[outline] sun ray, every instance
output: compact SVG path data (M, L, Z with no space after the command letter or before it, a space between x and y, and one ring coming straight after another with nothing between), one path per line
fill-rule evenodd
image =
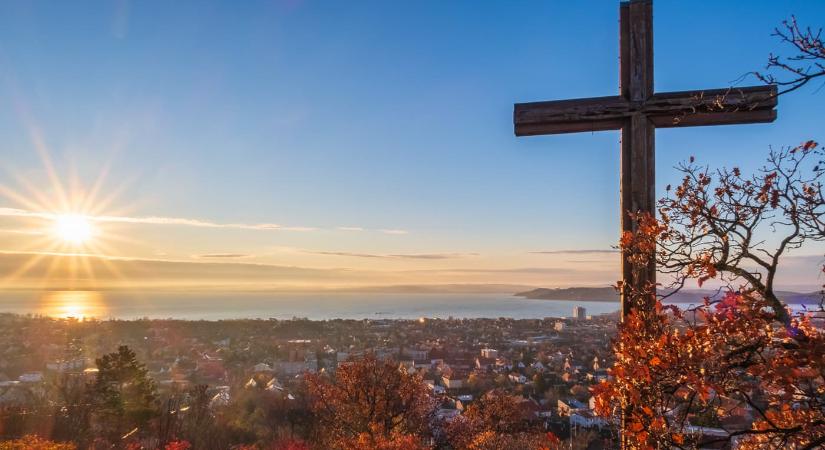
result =
M99 262L102 266L106 268L110 275L114 276L118 281L125 282L127 279L112 261L109 257L97 257L95 262ZM97 244L92 244L91 248L96 253L102 254L104 255L108 253L105 242L102 241ZM90 268L90 271L94 277L94 270Z
M113 209L111 205L119 199L126 188L132 182L129 180L125 180L116 187L111 189L109 193L104 197L98 200L97 200L85 209L91 216L112 215L120 215L128 213L128 210L124 208Z
M53 280L53 276L56 271L60 268L61 262L62 257L52 256L48 267L44 275L42 284L43 288L48 288L50 284Z
M16 270L3 278L2 284L7 287L11 287L10 284L11 283L18 280L22 275L26 273L36 265L40 260L44 259L47 255L44 254L40 255L33 255Z
M62 210L69 210L72 206L69 198L57 172L53 164L46 144L41 134L37 128L30 123L28 127L29 136L33 145L39 156L45 170L48 178L57 197L58 205Z
M22 194L3 185L0 185L0 194L5 197L11 200L19 206L30 211L43 211L51 209L47 203L40 204L28 198ZM32 195L43 195L38 193ZM21 181L21 185L26 182Z
M132 238L117 232L117 225L96 218L121 214L113 208L125 189L134 181L134 177L109 185L113 156L109 157L88 184L71 161L56 161L48 146L46 137L31 118L25 105L17 98L15 104L29 141L41 164L40 176L46 183L40 183L26 171L5 169L14 185L0 185L0 197L13 203L8 208L9 220L19 221L24 230L31 227L32 239L20 239L9 252L20 256L20 263L6 274L0 275L0 286L38 286L42 289L69 288L99 288L102 274L108 272L106 279L124 286L129 280L110 255L116 254L117 242L141 243ZM123 144L115 143L114 151ZM58 167L64 168L62 175Z
M105 209L108 205L97 201L97 197L105 183L111 167L111 161L106 161L88 192L85 196L80 206L80 210L87 211L92 214L96 214L100 212L93 209L95 208ZM108 197L113 199L117 194L115 193L108 196Z

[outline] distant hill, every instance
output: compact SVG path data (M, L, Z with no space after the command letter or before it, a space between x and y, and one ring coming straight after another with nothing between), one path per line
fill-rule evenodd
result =
M573 288L539 288L527 291L516 293L515 296L531 299L550 300L600 301L618 301L619 297L614 287L575 287ZM783 291L777 293L780 299L786 303L793 304L818 305L821 296L819 292L803 293ZM704 297L716 295L716 291L704 290L684 290L668 298L669 303L698 303L703 301Z
M547 288L539 288L528 291L516 293L516 296L532 299L551 300L566 300L589 301L618 301L619 297L616 291L613 287L576 287L572 288L557 288L553 289Z

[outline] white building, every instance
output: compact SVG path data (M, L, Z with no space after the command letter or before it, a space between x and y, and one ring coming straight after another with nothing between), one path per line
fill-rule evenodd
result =
M28 372L23 374L18 377L18 381L25 383L38 383L43 380L43 376L42 372Z
M579 306L575 306L573 310L573 318L577 320L585 320L587 315L586 312L586 308Z
M482 348L481 351L480 355L485 358L490 358L494 359L498 357L499 353L498 350L489 348Z

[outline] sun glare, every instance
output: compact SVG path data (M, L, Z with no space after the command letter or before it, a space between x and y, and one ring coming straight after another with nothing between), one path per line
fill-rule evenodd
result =
M51 317L64 318L74 318L80 320L86 320L94 317L99 318L105 317L107 310L103 296L99 292L91 291L55 291L44 294L40 300L40 312Z
M55 218L54 229L56 236L61 240L66 243L74 245L81 245L87 242L93 236L93 228L88 218L81 215L68 214L66 215L60 215Z

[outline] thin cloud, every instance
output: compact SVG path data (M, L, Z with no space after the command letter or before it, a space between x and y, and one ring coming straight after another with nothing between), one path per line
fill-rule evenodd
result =
M417 259L433 260L444 259L452 259L476 256L480 255L477 253L437 253L435 254L393 254L387 256L394 258Z
M100 222L166 226L183 226L203 228L252 230L261 231L277 231L306 232L323 231L319 228L308 226L289 226L276 223L224 223L193 218L160 216L123 216L102 215L98 216L89 216L89 220ZM47 220L53 220L58 214L5 207L0 207L0 217L37 218ZM385 229L371 230L361 227L349 226L335 228L338 230L355 232L370 231L393 235L401 235L408 234L408 231L401 229Z
M480 274L499 273L511 273L534 274L548 274L546 275L558 274L577 273L582 271L579 269L551 267L524 267L520 268L463 268L443 270L426 269L421 272L432 272L437 271L441 272L462 273L476 273Z
M196 258L217 259L227 259L248 258L253 256L253 255L237 253L213 253L209 254L194 255Z
M394 235L405 235L409 233L407 230L399 229L381 229L377 231L385 234Z
M307 253L319 255L362 258L381 259L411 259L432 260L455 259L479 255L476 253L443 253L421 254L378 254L366 253L346 252L324 251L304 251Z
M569 249L565 250L538 251L531 251L527 253L534 254L608 254L619 253L619 250L613 249Z
M564 261L565 263L580 264L605 264L609 262L610 261L594 259L576 260L569 259Z
M307 251L304 253L309 253L318 255L333 256L353 257L362 258L383 258L387 257L386 255L370 254L365 253L343 252L321 251Z
M284 226L274 223L259 223L255 224L235 223L221 223L197 219L173 217L153 216L139 216L135 217L125 216L94 216L89 219L102 222L159 225L171 225L196 227L253 230L295 231L302 232L318 230L314 227L290 226Z
M0 216L9 217L25 217L46 218L50 219L54 217L52 214L35 212L22 209L4 207L0 207Z
M37 235L41 235L46 234L42 231L35 230L15 229L0 228L0 233L11 234L30 235L34 236Z

